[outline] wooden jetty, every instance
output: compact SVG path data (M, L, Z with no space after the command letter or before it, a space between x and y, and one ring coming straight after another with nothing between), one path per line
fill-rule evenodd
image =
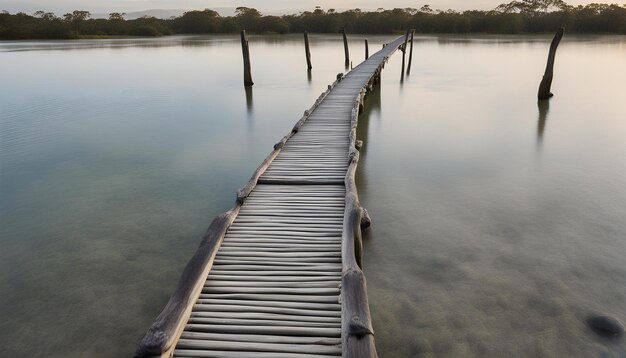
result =
M405 40L404 36L392 42L331 85L279 143L256 171L247 185L237 193L237 202L233 208L214 219L195 254L185 268L175 292L140 344L135 357L245 357L300 358L341 356L355 358L377 357L376 353L363 273L361 269L361 228L369 225L368 213L360 206L355 185L355 174L361 143L356 140L356 127L365 94L378 79L386 61Z

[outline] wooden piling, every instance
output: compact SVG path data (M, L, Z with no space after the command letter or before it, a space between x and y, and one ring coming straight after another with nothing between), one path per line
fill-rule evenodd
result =
M305 50L307 65L308 70L312 70L311 58L310 49L309 45L308 32L304 31Z
M245 30L241 30L241 41L243 58L244 68L244 86L251 86L254 84L252 80L250 59L249 46Z
M407 75L411 74L410 73L412 61L413 47L413 42L415 30L413 28L411 31L410 48L408 65L407 70Z
M344 47L345 57L345 65L348 66L350 62L349 57L349 51L347 37L345 28L342 29Z
M559 44L563 36L564 32L564 28L562 27L557 30L550 47L548 59L544 75L540 84L538 92L538 100L547 100L554 95L550 92L553 78L553 71L555 60L556 51Z
M402 81L404 78L404 74L406 62L406 48L410 31L408 30L407 30L404 41L403 45L400 48L403 54L402 57L402 67L401 74L402 72L401 79Z
M366 61L369 57L369 52L368 41L369 40L365 39L365 59Z

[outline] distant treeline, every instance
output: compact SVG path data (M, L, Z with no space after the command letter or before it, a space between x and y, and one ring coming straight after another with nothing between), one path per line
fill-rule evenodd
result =
M23 13L11 14L6 11L0 12L0 39L64 39L94 37L137 36L155 36L179 34L233 33L243 29L256 33L287 33L307 31L321 33L338 33L343 27L350 33L399 33L413 28L419 33L495 33L508 34L550 32L564 25L569 33L611 33L626 34L626 5L591 4L573 7L560 0L521 0L503 4L490 11L466 11L462 12L434 10L428 4L418 9L410 8L387 10L381 8L376 11L366 12L357 9L340 12L330 9L326 11L318 7L313 11L307 11L296 15L264 16L255 8L237 7L235 16L223 17L213 10L189 11L178 17L167 19L145 17L133 20L124 20L124 13L111 13L108 19L92 19L88 11L75 11L59 17L49 12L39 11L31 15Z

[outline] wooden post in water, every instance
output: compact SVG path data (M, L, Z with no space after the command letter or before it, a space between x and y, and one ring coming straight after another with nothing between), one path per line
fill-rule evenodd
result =
M402 82L404 79L405 66L406 56L406 48L410 31L408 29L405 36L404 44L401 47L401 51L403 52L402 59L401 79Z
M345 56L345 65L346 67L349 66L350 61L349 60L349 53L347 37L345 27L342 30L343 35L343 39Z
M245 30L241 30L241 41L243 58L244 68L244 86L251 86L254 84L252 80L250 59L249 46Z
M365 39L365 59L366 61L369 57L369 52L368 41L369 40Z
M408 65L407 70L407 75L411 74L410 73L412 61L413 47L413 40L415 31L413 28L411 31L410 48Z
M544 75L540 84L538 92L538 100L547 100L554 95L550 92L553 78L553 69L555 61L555 57L557 48L563 36L564 32L564 28L562 27L557 30L550 47L548 59L547 64Z
M309 43L308 35L307 31L304 31L305 51L308 70L312 70L311 57Z

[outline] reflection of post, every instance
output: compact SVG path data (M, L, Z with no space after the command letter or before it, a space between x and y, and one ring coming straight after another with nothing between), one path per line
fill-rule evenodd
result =
M549 101L538 101L539 116L537 130L537 145L541 145L543 141L545 129L546 124L549 111L549 105L550 107Z
M249 44L247 39L245 30L241 30L241 41L243 57L244 67L244 86L251 86L254 84L252 80L251 72L250 57L249 48Z
M253 109L253 88L250 86L246 86L245 88L246 102L247 110L249 114L252 113Z
M343 35L343 39L345 56L345 63L346 69L349 65L349 53L347 37L345 27L342 30Z
M553 78L553 70L555 59L556 51L559 44L564 33L564 29L562 26L557 32L554 37L551 44L547 63L544 75L540 84L538 95L538 100L546 100L553 96L553 95L550 91Z
M312 81L312 72L311 70L307 70L307 77L308 83L311 83Z
M366 103L370 106L367 106L366 111L368 115L373 113L376 112L380 113L381 105L381 92L382 86L374 86L367 98L367 102Z
M409 57L407 71L407 75L409 75L411 70L412 59L413 51L413 42L415 30L411 30L410 48Z
M368 159L367 153L368 145L368 139L370 132L370 121L375 120L380 121L381 117L380 115L381 101L381 90L382 86L378 85L374 85L366 97L364 105L364 110L359 119L359 123L357 129L357 138L365 143L359 151L360 153L360 159L361 165L357 166L357 176L360 187L367 187L368 181L367 171L366 168L370 167L365 164ZM375 114L377 111L378 115Z
M312 70L311 57L309 43L308 35L307 31L304 31L305 51L306 58L308 69L308 70Z
M366 61L369 57L369 52L368 41L369 40L365 39L365 59Z

